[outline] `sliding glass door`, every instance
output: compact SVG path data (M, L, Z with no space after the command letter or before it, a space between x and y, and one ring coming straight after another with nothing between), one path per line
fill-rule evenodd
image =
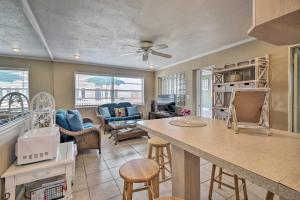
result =
M294 47L293 49L292 47L290 53L291 57L290 62L291 60L290 71L290 106L289 113L290 111L289 117L290 115L289 122L289 127L290 131L292 131L300 133L300 47Z
M207 118L212 118L212 71L210 70L198 70L197 73L197 116L199 116Z

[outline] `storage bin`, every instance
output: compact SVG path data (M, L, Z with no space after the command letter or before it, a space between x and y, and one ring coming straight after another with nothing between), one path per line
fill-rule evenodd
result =
M214 118L217 119L226 120L228 115L228 113L227 109L214 109Z
M228 92L233 92L231 91L235 88L238 88L239 86L239 84L230 84L226 85L225 91Z
M225 90L225 86L223 85L214 85L214 92L224 92Z
M253 82L249 82L247 83L240 83L239 86L241 88L255 88L255 83Z

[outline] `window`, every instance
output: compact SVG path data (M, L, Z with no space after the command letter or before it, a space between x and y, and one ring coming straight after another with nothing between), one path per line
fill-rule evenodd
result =
M0 69L0 99L7 94L11 92L18 92L23 94L28 97L29 96L28 77L28 70L16 70L4 69Z
M210 79L206 78L202 80L202 85L201 83L202 87L202 91L208 91L209 87L209 80Z
M159 94L163 95L168 94L175 94L176 96L176 105L181 106L185 106L186 85L185 74L184 72L180 72L175 74L165 76L163 77L159 77L158 80Z
M129 102L133 104L144 104L144 78L130 77L114 76L104 75L82 74L77 73L75 76L75 106L94 106L103 104L107 103Z

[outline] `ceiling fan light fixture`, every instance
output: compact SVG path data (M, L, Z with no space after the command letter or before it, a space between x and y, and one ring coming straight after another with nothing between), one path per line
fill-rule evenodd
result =
M154 45L153 42L149 41L141 41L140 43L140 47L136 47L138 48L134 51L136 52L132 52L122 55L129 55L142 53L142 61L148 61L149 56L150 54L153 55L165 58L172 58L172 55L170 55L156 50L164 49L168 48L168 45L164 44L162 44ZM129 46L133 46L131 45L126 45Z
M74 54L74 58L76 59L80 59L82 57L78 54Z
M11 49L15 52L20 52L22 50L19 48L15 47Z

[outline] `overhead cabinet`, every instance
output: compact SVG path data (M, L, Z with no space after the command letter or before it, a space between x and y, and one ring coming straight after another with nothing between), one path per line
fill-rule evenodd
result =
M253 0L253 25L250 29L248 33L251 36L255 37L260 40L276 45L288 45L300 43L300 0Z

